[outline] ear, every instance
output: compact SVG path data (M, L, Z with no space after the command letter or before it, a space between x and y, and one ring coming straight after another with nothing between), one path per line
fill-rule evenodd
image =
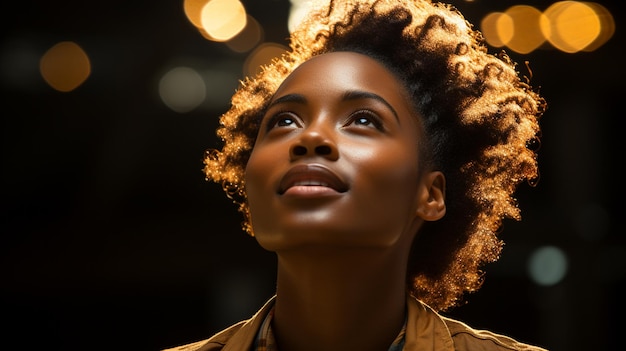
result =
M420 192L418 195L418 204L416 214L421 218L427 221L435 221L440 219L446 214L445 197L445 177L441 171L434 171L425 174L421 181Z

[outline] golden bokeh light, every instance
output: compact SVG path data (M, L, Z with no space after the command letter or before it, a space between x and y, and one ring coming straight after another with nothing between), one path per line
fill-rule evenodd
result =
M570 53L578 52L590 44L597 38L601 31L601 23L593 8L582 2L566 1L558 2L549 7L545 12L547 20L543 23L542 28L548 39L553 46L562 51Z
M607 42L613 35L615 31L615 24L612 14L603 6L594 2L568 1L559 1L552 4L543 12L531 6L525 5L516 5L511 7L504 12L495 12L487 14L481 21L481 30L487 43L495 47L501 47L506 46L513 51L524 54L529 53L540 47L547 42L554 48L567 53L575 53L581 51L594 51Z
M241 32L231 39L225 43L229 48L235 52L239 53L243 53L253 49L256 45L262 41L264 34L263 29L259 23L252 16L248 15L247 18L247 23L245 27Z
M202 9L209 0L184 0L183 6L184 12L187 18L194 26L198 27L202 27L201 19L201 15Z
M42 77L53 89L63 92L68 92L74 90L84 82L89 76L91 72L91 66L89 58L83 49L76 43L69 41L63 41L53 46L41 57L39 66Z
M542 25L542 30L552 45L558 49L565 52L572 53L583 51L593 51L605 43L612 35L614 31L614 24L613 19L609 11L598 3L571 1L561 1L553 4L545 11L546 21Z
M589 2L585 3L593 9L601 24L601 28L600 32L594 41L581 50L588 52L593 51L597 49L601 46L605 44L613 35L615 31L615 22L613 17L609 10L601 4L594 2Z
M247 19L246 11L242 3L237 0L209 0L203 7L201 13L201 21L202 27L211 40L221 42L227 41L234 37L246 27Z
M493 12L484 17L481 23L481 30L487 43L495 47L502 47L508 44L514 35L514 26L513 19L507 14L500 12Z
M243 72L244 76L254 76L258 74L261 70L262 66L270 63L274 58L278 58L288 50L287 46L276 43L263 43L257 47L254 51L249 54L244 63L244 67Z
M512 19L513 25L513 34L506 45L513 51L524 54L531 52L541 46L545 41L545 37L540 28L540 22L543 15L541 11L531 6L525 5L515 5L506 10L505 13Z

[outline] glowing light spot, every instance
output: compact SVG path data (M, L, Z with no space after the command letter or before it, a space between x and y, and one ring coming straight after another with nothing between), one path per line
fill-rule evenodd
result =
M184 12L189 21L196 27L202 27L201 19L201 15L202 9L209 0L184 0L183 6Z
M247 21L247 17L245 9L242 3L236 0L211 0L203 6L201 13L201 20L202 28L212 40L220 42L227 41L234 37L245 28Z
M84 82L89 76L91 72L91 66L89 58L79 45L70 41L65 41L57 44L50 48L42 57L39 65L41 74L44 80L53 88L62 92L68 92L74 90Z
M566 275L568 268L568 261L564 252L559 248L552 246L544 246L534 251L531 255L528 264L528 268L529 274L532 280L539 285L548 286L554 285L560 282Z
M285 46L280 44L274 43L265 43L260 45L249 55L244 63L244 76L254 76L260 72L262 66L269 64L274 58L278 58L289 49Z
M595 11L596 15L599 20L601 24L601 30L600 32L594 41L581 50L587 52L594 51L606 43L613 35L615 31L615 22L613 17L609 10L600 4L593 2L585 2L589 6Z
M513 35L506 45L513 51L524 54L531 52L543 44L546 40L540 28L540 22L543 15L541 11L531 6L523 5L517 5L509 8L504 12L512 19L514 30ZM506 37L506 33L502 33L502 37Z
M611 13L601 4L594 2L570 1L558 1L549 6L543 13L533 7L525 5L512 6L503 13L499 12L490 13L481 20L481 31L488 44L495 47L508 46L511 50L525 54L537 49L547 42L553 47L564 52L573 53L581 51L593 51L605 44L615 33L615 22Z
M497 47L504 47L513 38L514 32L514 26L513 19L507 14L499 12L493 12L484 17L481 23L481 30L488 44Z
M239 53L243 53L248 51L254 48L257 44L263 40L263 30L261 26L252 16L247 16L247 23L245 27L241 32L231 39L225 43L230 49L234 51Z
M161 79L159 83L159 93L164 104L174 111L180 113L185 113L191 111L203 103L206 96L206 86L200 74L193 69L186 67L177 67L166 73Z
M599 4L595 4L575 1L562 1L552 4L545 12L546 20L541 23L541 29L548 40L554 47L564 52L573 53L580 51L588 47L594 42L596 48L600 45L595 41L600 37L604 38L600 46L607 38L606 33L614 31L614 25L609 12Z

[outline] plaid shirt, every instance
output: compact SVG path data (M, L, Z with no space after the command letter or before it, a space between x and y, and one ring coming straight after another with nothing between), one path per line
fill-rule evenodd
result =
M255 342L255 351L278 351L275 340L271 325L271 321L274 313L274 309L272 308L267 315L262 324L257 334ZM406 321L402 328L400 332L394 341L389 348L388 351L401 351L403 348L405 339Z

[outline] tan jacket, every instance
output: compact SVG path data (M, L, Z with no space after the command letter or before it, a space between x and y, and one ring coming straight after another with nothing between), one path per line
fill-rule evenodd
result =
M512 350L521 351L545 351L545 349L521 343L505 336L486 331L473 329L461 322L440 315L416 299L410 298L408 302L408 315L405 344L403 351L508 351ZM216 334L208 339L162 351L251 351L257 333L265 317L273 305L274 297L249 320L242 321Z

